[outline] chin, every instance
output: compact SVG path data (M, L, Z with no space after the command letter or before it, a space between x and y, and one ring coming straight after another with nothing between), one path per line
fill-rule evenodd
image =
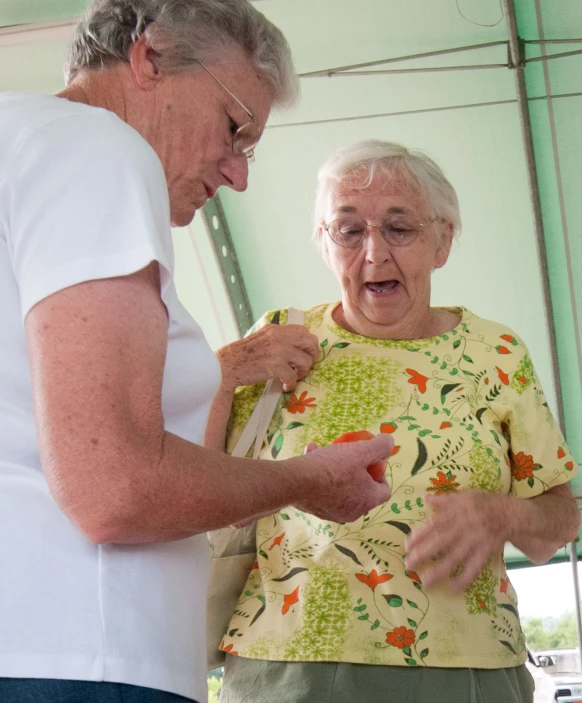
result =
M171 212L171 227L185 227L189 225L193 220L195 216L197 209L198 208L194 208L187 211L185 210L180 211L176 212Z

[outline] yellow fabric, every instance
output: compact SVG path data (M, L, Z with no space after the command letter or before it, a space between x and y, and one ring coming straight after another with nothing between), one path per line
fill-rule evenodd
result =
M471 489L533 497L572 478L578 469L548 408L526 348L514 332L462 309L452 309L463 318L453 331L431 339L391 341L363 338L340 329L331 318L335 302L306 310L306 324L320 341L320 356L307 378L290 394L284 395L273 419L261 458L280 460L300 454L310 440L324 446L344 432L363 429L393 434L396 445L387 467L387 480L393 492L390 500L352 524L328 523L290 507L258 522L257 559L224 639L223 650L249 658L289 661L331 661L389 665L487 668L514 667L526 661L525 644L518 617L516 595L506 573L502 552L491 558L476 581L463 593L454 595L446 585L424 591L419 575L404 568L405 535L425 518L424 495ZM261 391L260 386L238 389L230 424L228 446L232 448ZM285 311L267 314L257 325L285 319Z

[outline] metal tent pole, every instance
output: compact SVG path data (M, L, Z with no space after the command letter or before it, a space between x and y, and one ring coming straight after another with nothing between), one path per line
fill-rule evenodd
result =
M535 159L532 130L528 106L527 90L525 78L525 42L519 37L514 0L503 0L509 38L509 67L514 70L516 89L523 143L526 161L531 202L533 211L538 253L541 267L544 302L549 319L548 330L550 337L551 359L558 406L558 419L563 432L565 428L563 404L555 328L551 320L552 313L551 294L549 284L549 275L545 243L540 193ZM577 565L577 555L576 542L568 544L570 559L572 564L577 620L578 650L582 656L582 617L580 603L580 592Z
M549 273L547 260L539 185L535 160L533 137L528 107L528 101L525 77L525 46L523 40L519 37L514 4L514 0L503 0L509 36L509 66L514 72L519 115L527 170L530 197L533 213L538 255L541 269L542 287L545 308L548 315L548 331L550 339L550 348L553 377L557 400L558 421L563 431L565 426L562 391L555 328L551 320L552 314L551 294L549 284Z
M572 541L568 546L569 555L572 568L572 574L574 587L576 610L576 616L578 640L578 649L580 666L582 667L582 610L580 600L580 587L578 569L577 552L576 543Z

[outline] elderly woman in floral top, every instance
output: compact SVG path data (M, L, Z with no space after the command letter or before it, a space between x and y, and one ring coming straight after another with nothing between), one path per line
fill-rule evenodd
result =
M342 433L359 430L392 434L395 443L385 471L392 498L353 523L324 522L292 506L257 521L257 558L221 646L228 653L221 702L296 703L304 701L420 703L436 701L531 702L533 683L525 667L526 651L517 609L517 598L504 566L503 545L509 540L535 563L542 563L578 534L579 514L568 484L578 469L552 416L525 345L511 329L479 317L463 307L431 307L431 272L446 264L454 236L461 229L457 194L438 166L425 155L388 142L358 142L334 154L320 170L316 207L316 239L324 259L341 284L342 301L318 305L305 312L305 325L317 339L319 354L310 369L298 369L298 386L283 396L260 456L277 461L302 453L308 444L327 445ZM260 394L262 385L233 389L227 349L221 360L225 373L208 440L224 448L225 410L234 396L225 447L231 451ZM266 314L255 327L257 342L286 320L286 309Z

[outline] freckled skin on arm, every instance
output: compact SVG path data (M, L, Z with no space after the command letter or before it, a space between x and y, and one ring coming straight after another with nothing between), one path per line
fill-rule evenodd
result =
M158 264L154 263L130 276L83 283L61 291L38 303L28 314L25 323L40 453L44 472L54 500L74 524L93 542L137 543L178 539L245 519L251 515L293 504L327 519L352 520L386 499L385 491L368 477L365 466L386 456L392 445L379 439L344 447L324 448L304 457L273 463L231 458L216 450L202 448L164 430L161 406L161 391L167 341L167 313L160 299Z

